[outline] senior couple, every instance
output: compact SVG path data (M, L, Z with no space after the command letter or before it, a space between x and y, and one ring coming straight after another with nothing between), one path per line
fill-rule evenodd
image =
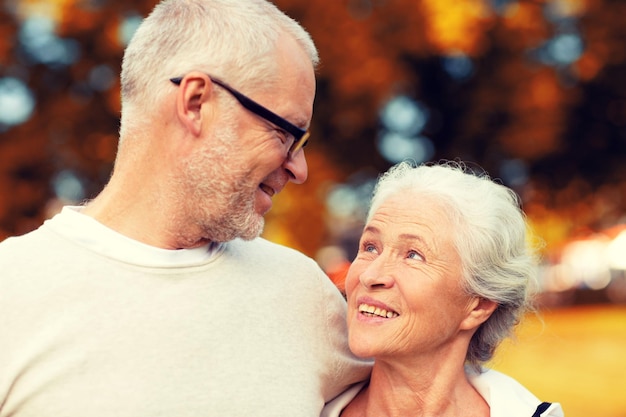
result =
M473 175L460 163L395 166L379 178L356 256L346 279L347 302L314 261L297 252L258 238L273 197L289 182L304 183L308 170L303 147L307 143L314 99L318 53L309 35L300 25L266 0L163 0L141 24L124 53L121 75L122 109L118 152L110 181L96 197L78 206L68 206L34 232L0 242L0 417L58 417L343 416L432 416L499 417L562 416L560 405L543 403L510 377L483 367L528 308L536 259L526 244L526 224L514 193L484 176Z

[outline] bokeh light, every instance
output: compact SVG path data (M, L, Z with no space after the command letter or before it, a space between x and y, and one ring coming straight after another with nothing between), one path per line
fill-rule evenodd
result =
M130 14L132 15L125 16L122 23L119 27L118 38L121 44L125 46L129 43L132 37L137 29L143 18L141 15L135 14Z
M85 196L84 188L78 176L73 172L69 170L62 170L53 178L52 183L56 196L60 200L76 203L82 200Z
M78 42L72 39L62 39L56 36L55 31L55 22L50 18L39 16L31 16L23 21L19 34L19 40L28 59L35 63L40 63L52 66L66 66L71 64L80 58L80 50Z
M395 163L405 160L411 160L418 163L424 162L430 159L435 151L433 143L427 138L420 134L429 120L429 111L426 106L404 95L395 97L383 106L380 113L380 120L383 127L377 138L377 147L381 155L391 163Z
M35 100L33 95L27 85L20 80L12 77L0 78L0 132L8 127L22 123L29 119L35 107Z

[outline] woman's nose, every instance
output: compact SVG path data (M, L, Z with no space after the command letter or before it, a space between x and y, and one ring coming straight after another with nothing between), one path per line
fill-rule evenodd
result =
M394 280L392 271L389 265L385 265L381 258L379 258L368 266L359 276L360 283L364 286L370 289L383 288L391 288L394 284L395 280Z

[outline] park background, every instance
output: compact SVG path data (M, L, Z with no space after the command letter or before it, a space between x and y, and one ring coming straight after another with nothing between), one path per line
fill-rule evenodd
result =
M545 401L561 401L567 416L626 417L626 23L626 0L275 0L275 4L306 26L317 43L321 58L311 140L306 150L310 171L308 182L300 186L288 186L277 198L267 220L264 237L298 249L316 259L340 287L348 260L352 258L375 177L398 160L411 159L417 163L458 158L502 181L519 193L533 230L544 242L540 279L542 287L539 316L530 316L518 329L516 341L504 343L491 365L514 376ZM115 154L119 119L119 72L123 49L140 20L153 7L155 0L3 0L0 7L0 240L31 231L63 206L92 198L108 180Z

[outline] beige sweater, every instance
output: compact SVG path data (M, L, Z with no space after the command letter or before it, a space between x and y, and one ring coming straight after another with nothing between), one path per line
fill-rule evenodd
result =
M354 358L347 348L344 299L314 261L293 250L259 239L250 242L234 241L223 245L210 256L167 259L163 250L137 245L76 211L66 209L33 233L0 242L0 417L132 417L319 416L324 403L340 393L347 385L365 378L370 366ZM130 262L133 247L143 253L142 262Z

